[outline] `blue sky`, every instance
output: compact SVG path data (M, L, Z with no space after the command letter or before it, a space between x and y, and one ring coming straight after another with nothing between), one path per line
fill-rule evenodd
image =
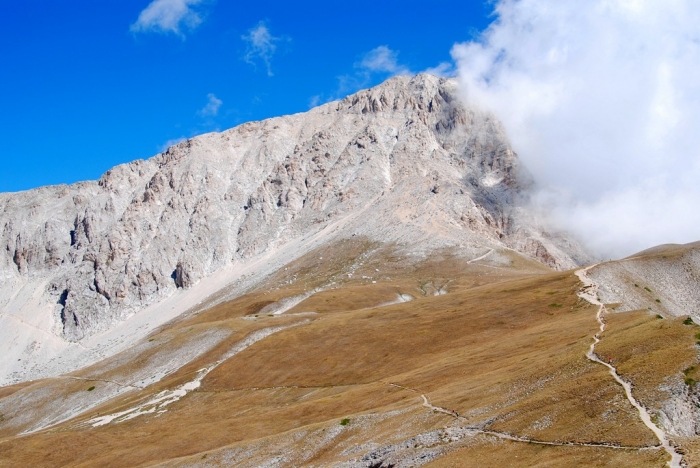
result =
M94 179L116 164L155 155L171 142L206 132L230 128L244 122L308 110L315 103L322 103L379 83L394 74L418 72L452 62L450 52L454 44L476 38L492 19L492 4L487 1L384 1L288 2L261 0L246 2L203 0L128 0L114 1L72 0L68 2L25 0L5 3L0 26L0 70L2 161L0 172L0 192L24 190L38 186Z

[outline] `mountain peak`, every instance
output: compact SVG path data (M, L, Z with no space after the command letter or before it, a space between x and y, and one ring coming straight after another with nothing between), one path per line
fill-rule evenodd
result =
M466 258L513 249L555 268L569 268L581 261L582 254L573 243L559 242L523 215L516 203L528 183L520 177L519 163L497 119L465 105L459 100L456 81L423 74L413 77L402 76L305 113L243 124L234 128L189 139L148 160L116 166L98 181L0 196L3 250L0 273L4 279L1 296L10 315L29 320L60 343L81 342L108 334L132 317L145 317L179 294L202 299L231 283L239 280L240 272L257 265L254 277L271 272L281 259L291 260L325 243L356 236L382 243L391 243L422 257L437 249L452 248ZM63 344L24 356L17 346L3 351L22 354L6 361L3 374L5 383L50 374L96 359L93 351L46 365ZM182 312L184 305L177 305L159 318ZM153 317L144 330L162 323Z

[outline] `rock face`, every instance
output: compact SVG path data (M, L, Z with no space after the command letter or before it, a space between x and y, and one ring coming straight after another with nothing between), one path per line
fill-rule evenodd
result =
M226 265L274 250L277 246L341 222L346 235L358 234L424 251L446 245L461 246L467 251L512 247L556 268L567 268L586 260L575 246L567 246L541 231L513 207L528 183L498 121L459 102L456 82L421 74L415 78L396 77L379 86L301 114L248 123L220 133L207 134L185 141L150 159L118 166L105 173L98 181L48 187L12 194L0 194L0 241L4 251L0 257L0 307L23 300L15 292L30 284L33 289L22 294L53 306L53 323L45 326L68 341L76 341L107 328L181 288L189 288Z

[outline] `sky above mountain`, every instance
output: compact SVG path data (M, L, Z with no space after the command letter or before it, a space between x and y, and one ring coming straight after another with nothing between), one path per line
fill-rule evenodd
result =
M281 2L266 0L246 3L208 0L128 0L117 2L27 0L6 5L1 21L0 134L3 140L0 192L96 178L116 164L149 157L186 138L250 121L299 112L382 82L390 76L423 72L459 77L466 101L497 113L515 149L539 185L534 205L552 225L574 232L599 256L616 257L660 243L683 243L700 239L700 54L700 3L693 0L557 0L395 1Z
M273 1L237 2L209 0L125 0L117 2L28 0L4 4L0 30L0 47L3 57L0 67L0 134L4 143L0 176L0 192L22 190L44 185L94 179L116 164L153 156L174 142L206 132L227 129L243 122L299 112L381 82L393 75L430 71L449 74L453 43L473 39L489 24L492 7L481 1L450 2L386 1L289 2Z

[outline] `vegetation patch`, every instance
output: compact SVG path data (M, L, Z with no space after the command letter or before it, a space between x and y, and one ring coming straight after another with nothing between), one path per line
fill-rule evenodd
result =
M95 386L91 386L86 390L89 392L93 391L96 387Z
M648 287L645 286L644 289L649 292L652 292L652 290Z
M691 317L687 317L683 322L684 325L693 325L694 323Z
M349 418L344 418L340 421L340 425L345 426L349 424L350 420Z
M557 303L553 303L549 304L549 307L552 307L559 308L563 306L563 304Z

